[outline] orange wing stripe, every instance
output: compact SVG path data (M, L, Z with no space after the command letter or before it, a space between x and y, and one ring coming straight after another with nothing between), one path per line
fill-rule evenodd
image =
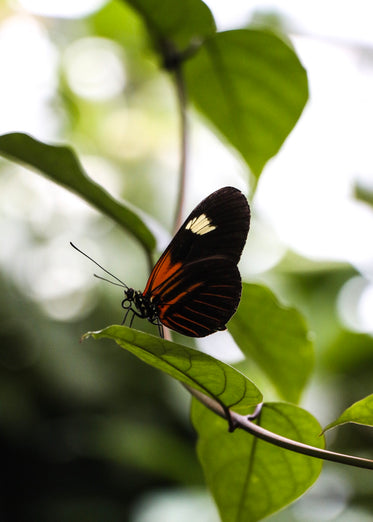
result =
M192 308L188 306L186 306L185 309L190 311L195 314L205 317L206 317L210 319L215 320L217 319L215 317L199 311Z
M183 331L181 330L187 331L196 336L198 333L197 331L187 327L178 322L173 319L171 319L169 318L163 322L164 325L169 328L177 330L178 327L179 331ZM177 328L174 327L176 326Z
M164 316L170 306L175 304L176 303L184 296L196 288L201 285L201 283L197 283L193 285L192 285L175 296L174 298L159 306L159 317L162 322L163 322ZM175 283L170 289L177 287L177 283ZM167 291L164 298L167 299L167 293L169 289L167 287Z
M177 317L184 320L201 327L207 330L209 329L209 328L205 326L205 325L191 319L180 314L174 314L173 317Z
M159 286L172 275L179 270L182 265L181 261L173 264L171 261L171 256L169 252L166 252L158 261L154 267L151 273L144 291L143 294L144 295L151 293L151 290Z
M166 302L167 306L169 306L176 303L178 301L184 296L191 292L195 289L199 287L202 284L199 282L192 285L185 289L174 297L174 299ZM177 283L170 288L170 290L176 287L177 287ZM167 298L167 292L166 294L166 300ZM167 291L168 293L168 289L167 287Z

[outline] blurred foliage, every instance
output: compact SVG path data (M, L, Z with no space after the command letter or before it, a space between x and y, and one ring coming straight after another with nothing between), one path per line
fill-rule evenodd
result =
M64 190L57 192L50 182L30 181L30 174L4 161L0 173L1 192L0 225L2 234L0 296L2 327L0 331L0 409L3 496L0 506L1 521L139 521L150 492L163 490L166 496L176 488L201 488L204 482L195 451L196 437L190 425L187 393L169 379L108 341L79 343L81 333L121 321L121 291L81 279L79 284L74 282L80 273L77 264L90 274L91 268L73 252L68 254L68 240L92 241L95 257L135 287L142 288L147 275L145 254L138 244L105 218L85 206L79 208ZM168 75L158 69L163 60L156 51L164 48L164 40L178 35L176 51L184 51L192 35L184 17L164 16L159 9L157 23L142 20L137 11L154 11L154 2L111 1L84 19L55 19L39 17L37 21L58 55L55 95L43 101L53 111L56 129L47 136L47 143L69 142L78 153L84 169L119 199L123 198L138 208L133 213L150 251L154 246L146 231L149 216L170 229L173 210L167 202L174 202L177 185L178 125L175 98ZM306 75L295 55L277 36L252 30L235 35L217 34L209 9L198 1L183 2L184 8L198 13L198 34L212 37L209 44L196 60L187 62L187 80L193 101L224 138L241 153L257 179L265 163L275 154L298 119L307 97ZM320 266L311 262L304 272L281 265L262 277L283 301L303 311L315 335L315 370L306 404L324 426L329 423L355 402L372 392L373 340L370 335L349 331L339 323L335 306L341 287L356 274L350 267ZM68 77L67 53L74 43L85 38L106 39L120 51L126 74L125 86L118 95L94 101L78 94ZM249 113L241 113L245 94L234 79L235 103L218 113L214 109L231 87L224 78L243 47L251 53L256 44L255 36L269 43L260 61L265 80L273 87L268 91L254 84L248 111L256 109L255 128ZM372 513L373 484L369 472L329 464L325 470L335 469L342 483L341 506ZM328 434L329 447L341 451L371 456L372 431L365 427L346 425ZM304 520L292 507L270 519L274 521ZM307 515L311 518L313 506L331 501L316 490ZM250 80L257 63L240 63L241 74ZM214 68L219 62L219 74L200 77L201 66ZM4 4L1 13L3 22L18 13ZM267 397L277 392L259 377L260 386ZM69 274L64 276L47 268L57 264ZM172 2L163 2L162 8L173 15ZM105 158L105 162L85 168L92 159ZM245 373L257 378L254 361ZM312 470L304 489L312 482L319 471ZM306 377L291 395L293 399L305 385ZM135 326L153 332L152 327L144 322ZM286 78L291 76L292 90L286 90ZM157 228L158 246L162 245L162 235ZM132 219L132 208L124 221ZM239 128L234 127L239 112ZM207 520L203 511L199 520Z

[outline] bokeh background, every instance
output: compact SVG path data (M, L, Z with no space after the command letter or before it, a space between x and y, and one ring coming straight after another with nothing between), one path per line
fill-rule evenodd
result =
M217 522L216 510L204 488L202 474L194 452L195 436L189 421L189 397L180 386L107 341L78 343L82 333L122 321L121 290L91 277L96 268L69 246L70 239L129 285L142 290L148 276L144 252L132 238L77 197L32 172L2 159L0 163L0 428L1 480L0 521L168 522L173 521ZM373 83L373 9L369 0L320 2L209 0L220 30L255 24L286 32L308 72L311 98L297 126L278 155L264 169L253 203L253 223L241 268L245 280L265 282L287 304L299 307L307 317L315 340L316 357L315 372L303 403L325 426L347 407L373 390L373 163L372 159ZM166 244L172 227L178 178L179 138L175 94L167 74L161 71L140 19L124 2L99 0L0 0L0 133L24 131L43 141L72 145L90 176L117 198L124 198L152 218L161 250ZM327 463L319 481L304 498L283 512L272 517L273 522L367 521L373 518L373 480L370 472ZM250 194L249 176L244 164L234 152L223 145L192 109L186 206L189 211L206 194L225 184L232 184ZM367 427L344 426L328 435L328 445L335 450L372 456L373 432ZM199 346L227 360L238 356L227 335L216 334L213 345L208 338Z

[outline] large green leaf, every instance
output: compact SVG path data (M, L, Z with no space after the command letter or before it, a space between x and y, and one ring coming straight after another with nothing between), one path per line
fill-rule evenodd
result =
M140 241L148 252L153 250L155 246L154 236L140 218L129 208L115 200L103 189L89 178L84 171L78 159L70 147L62 146L56 146L42 143L28 135L20 133L12 133L0 136L0 155L35 169L48 178L77 194L120 224Z
M373 426L373 393L363 399L354 403L353 405L348 408L333 422L327 425L324 431L328 430L334 427L347 423L352 423L365 425L369 426Z
M227 140L238 150L249 166L254 174L258 178L266 162L275 155L296 123L308 98L308 87L306 73L294 51L277 36L263 31L243 29L218 33L206 40L194 57L185 63L185 68L188 92L200 111L207 117Z
M248 413L250 407L261 402L262 395L253 383L237 370L208 355L195 350L127 327L114 325L97 332L88 332L84 337L91 336L96 339L105 338L113 339L118 345L132 353L145 362L161 370L180 381L210 397L226 408L230 408L239 413Z
M173 46L174 50L183 51L190 45L215 32L215 23L211 12L207 6L200 0L184 0L180 3L173 0L163 0L160 2L157 0L126 0L126 2L136 9L143 18L150 32L155 40L155 44L158 50L166 51L165 46L166 42Z
M197 401L193 399L192 412L192 419L198 434L197 450L207 482L217 504L223 522L254 522L263 518L280 509L296 499L312 485L320 473L322 464L320 460L283 449L258 439L248 433L238 429L231 433L227 431L225 422ZM321 429L319 424L308 412L290 404L268 403L263 406L259 422L261 426L277 434L320 448L324 446L324 438L319 436Z
M297 402L313 367L313 349L304 319L296 309L283 307L269 289L259 285L244 283L240 306L227 327L244 354L250 357L255 361L271 380L280 394L287 400Z

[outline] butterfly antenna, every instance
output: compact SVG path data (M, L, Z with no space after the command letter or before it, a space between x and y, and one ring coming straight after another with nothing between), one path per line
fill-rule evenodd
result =
M91 261L102 270L109 275L114 279L120 283L120 285L102 277L95 274L93 275L96 277L105 281L109 282L118 286L121 286L127 289L128 289L128 286L122 281L102 266L92 258L84 252L81 250L71 242L70 241L70 245L76 250L87 258Z
M102 280L116 286L123 288L123 283L117 283L99 275L94 273L93 276L98 279Z

